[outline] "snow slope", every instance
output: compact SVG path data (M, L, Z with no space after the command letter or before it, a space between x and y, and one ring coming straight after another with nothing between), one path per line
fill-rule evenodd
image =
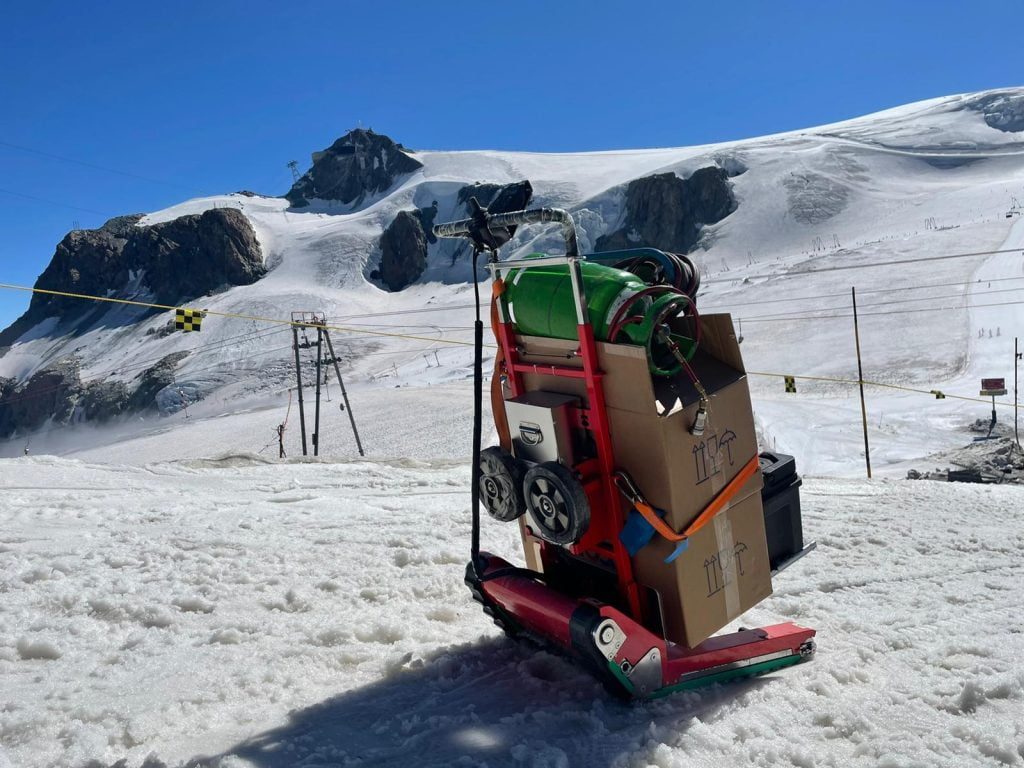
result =
M625 184L634 178L669 170L684 175L713 163L731 169L739 209L706 230L702 248L694 255L704 272L703 311L730 311L742 326L745 360L750 371L848 379L856 375L848 288L858 288L866 379L976 397L978 375L1011 377L1012 337L1022 333L1020 307L1005 304L1024 299L1024 264L1019 253L992 255L978 252L1021 247L1020 216L1005 216L1024 190L1024 134L1017 122L1024 89L939 98L832 125L742 141L696 147L557 155L508 152L415 152L424 168L356 209L325 202L292 211L283 199L229 195L192 200L145 217L147 224L218 206L238 207L254 225L272 270L263 280L200 300L210 310L286 319L293 309L319 310L349 331L335 333L350 381L371 408L388 399L380 390L453 384L468 376L472 317L470 268L451 242L433 253L424 281L396 294L382 290L366 278L378 259L377 238L398 211L439 201L439 219L460 215L454 196L465 183L531 180L537 205L557 205L574 212L583 248L620 225ZM24 379L40 367L77 349L86 379L128 379L174 350L192 350L163 399L170 409L181 407L177 391L206 396L210 417L250 407L276 407L283 421L291 361L287 328L262 322L211 318L201 334L153 335L168 319L160 315L112 328L102 323L75 339L48 338L45 324L26 333L0 360L0 375ZM856 472L863 452L855 387L803 380L797 397L784 396L780 378L752 376L755 407L766 444L804 456L805 468L817 472ZM902 473L906 461L961 444L960 426L988 413L984 405L870 388L868 392L875 467ZM559 235L554 228L522 228L505 255L559 249ZM82 440L59 429L29 438L33 451L63 453L80 448ZM186 422L181 412L156 424L135 421L108 432L119 440ZM857 265L966 253L977 256L865 269ZM457 415L429 422L438 409L427 409L425 431L438 432ZM447 402L456 413L469 414L468 389ZM25 439L0 443L0 455L21 455ZM230 447L256 452L266 443L262 434ZM298 451L297 430L288 435L290 452Z
M133 467L42 457L0 461L0 680L0 758L19 768L127 764L278 768L286 766L660 766L1010 766L1024 764L1024 636L1020 631L1023 528L1019 488L810 478L802 491L806 528L820 549L776 579L775 594L737 622L749 626L791 619L819 629L819 651L813 662L766 677L632 706L612 701L588 675L564 659L506 641L470 599L462 580L468 537L467 466L443 461L268 463L250 455ZM515 527L486 521L483 540L497 552L516 555Z

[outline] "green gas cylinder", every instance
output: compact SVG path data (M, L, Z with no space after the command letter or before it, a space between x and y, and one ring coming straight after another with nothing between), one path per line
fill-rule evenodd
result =
M675 343L687 360L693 356L697 346L691 338L669 331L666 323L692 302L681 292L666 288L658 292L651 292L651 286L632 273L593 262L581 261L580 268L589 317L596 340L642 345L648 348L651 371L657 375L670 376L678 372L682 365L669 347ZM564 339L577 339L577 318L568 265L541 265L510 270L505 279L504 294L516 332L526 335ZM616 315L632 321L620 324L615 339L609 338Z

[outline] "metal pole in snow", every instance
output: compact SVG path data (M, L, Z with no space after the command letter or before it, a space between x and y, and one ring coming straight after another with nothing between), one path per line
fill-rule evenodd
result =
M855 287L851 287L854 324L856 349L858 366L858 375L860 394L865 451L865 457L867 476L869 479L872 477L869 452L868 430L864 392L864 385L859 337L859 327L856 300Z
M1019 407L1018 398L1018 361L1022 359L1022 354L1018 350L1018 337L1015 337L1014 358L1014 421L1015 439L1019 447L1021 447L1018 422L1018 411Z
M312 439L314 451L314 456L318 456L319 442L320 414L321 388L322 334L322 330L318 325L317 330L317 343L316 352L317 356L316 365L315 413L314 430Z
M301 370L299 352L298 331L298 327L293 326L293 337L295 360L297 382L298 400L303 456L307 456L306 428L305 427L302 385Z
M331 360L335 370L341 391L345 410L347 410L353 433L360 457L365 455L356 425L353 412L349 402L347 394L331 339L328 331L324 329L324 338L327 344Z

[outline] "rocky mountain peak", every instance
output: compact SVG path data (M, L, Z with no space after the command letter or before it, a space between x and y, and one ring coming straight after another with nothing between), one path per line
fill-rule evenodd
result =
M292 187L285 196L293 206L302 207L315 199L338 201L345 204L361 202L366 196L383 192L391 188L398 179L423 167L419 161L410 156L402 146L386 136L367 129L358 128L350 131L324 150L312 154L312 166Z

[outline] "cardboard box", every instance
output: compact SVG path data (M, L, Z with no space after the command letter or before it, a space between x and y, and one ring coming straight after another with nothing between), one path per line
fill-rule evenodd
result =
M699 394L684 373L671 380L651 378L645 349L633 345L597 344L616 465L628 472L651 505L665 511L665 519L676 532L685 529L758 452L747 378L729 314L702 316L702 343L691 365L709 396L708 419L703 435L690 434L699 406ZM638 582L658 592L664 632L667 639L692 647L772 593L761 497L762 478L759 469L736 493L729 505L689 540L689 548L670 565L663 562L674 546L657 536L632 559ZM535 371L523 375L525 390L557 392L587 399L583 381L543 374L544 365L582 367L582 360L574 354L578 342L521 336L521 360L536 365ZM527 536L522 537L529 561L535 561Z
M649 374L646 350L639 346L598 343L599 363L604 374L604 390L617 466L629 473L652 505L667 512L666 519L675 530L683 530L758 452L748 385L730 315L703 315L701 347L690 364L710 397L707 426L700 437L689 433L699 408L699 395L684 373L671 380L655 379ZM578 342L520 336L523 361L536 364L539 372L523 374L526 391L544 390L587 398L583 381L539 373L542 364L582 367L581 359L570 356ZM738 500L762 488L759 471L738 494Z
M772 594L771 576L760 493L754 493L729 506L689 539L688 548L669 565L662 561L674 550L672 544L657 536L633 559L637 581L658 592L665 638L689 647L696 646L728 623Z

